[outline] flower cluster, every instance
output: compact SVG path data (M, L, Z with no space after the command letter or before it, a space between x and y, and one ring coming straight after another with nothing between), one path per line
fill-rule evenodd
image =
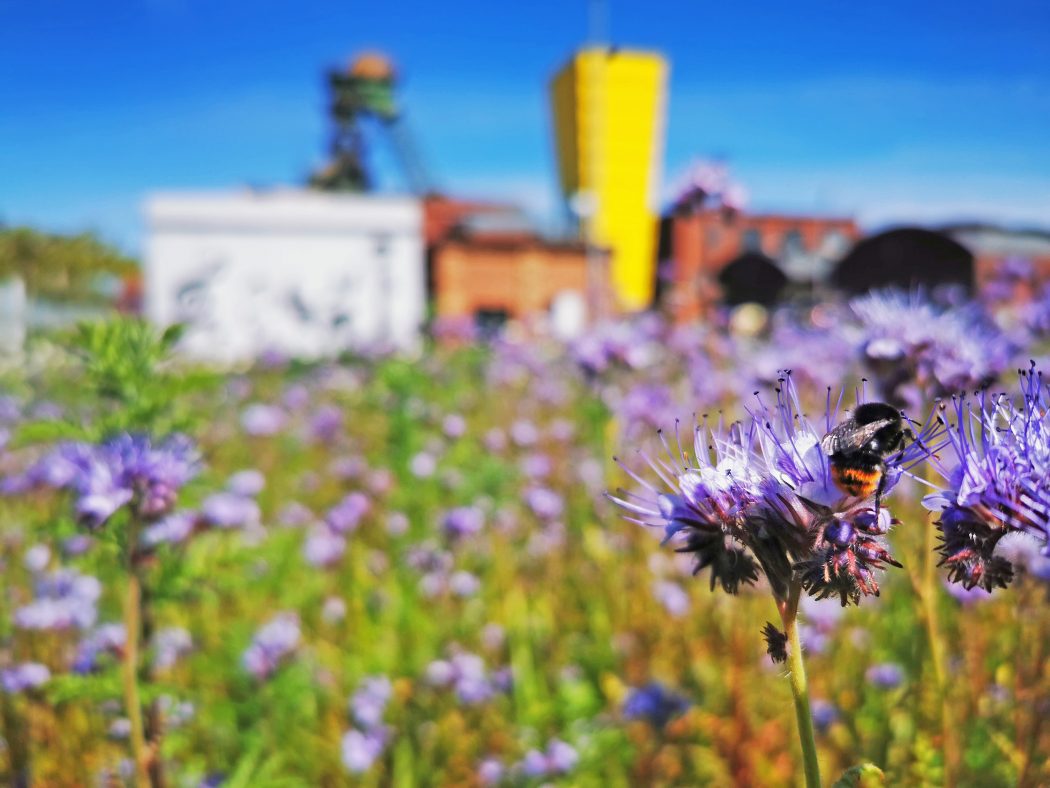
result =
M860 324L862 357L880 386L882 396L894 404L916 406L924 395L938 397L985 386L994 381L1010 362L1014 347L975 303L944 309L927 300L922 294L880 291L855 299L850 305Z
M632 690L623 705L623 714L626 719L646 721L655 728L662 729L671 720L685 712L691 705L688 699L668 689L658 682L652 682L643 687Z
M264 680L274 673L294 652L299 645L301 634L298 616L292 613L280 613L256 632L252 642L241 658L244 666L256 679Z
M737 423L726 429L710 426L706 419L696 428L692 458L682 449L677 437L674 447L660 434L668 460L645 458L666 489L661 489L624 466L627 473L640 485L641 492L625 492L609 497L639 523L664 528L665 540L678 542L680 551L696 555L695 572L709 570L712 590L717 584L730 594L764 576L777 599L787 599L790 584L797 580L814 597L838 596L843 604L857 603L862 595L878 595L877 573L887 565L896 565L884 537L892 521L885 508L878 515L866 501L841 492L832 481L829 460L821 446L821 436L835 425L840 404L828 396L823 428L819 431L804 415L790 377L784 377L776 391L776 404L770 408L759 397L747 423ZM885 461L885 490L891 490L905 470L922 461L933 444L938 425L930 420L915 441Z
M943 489L925 498L924 505L939 513L942 563L948 567L949 579L968 589L1006 587L1014 576L1014 565L1041 562L1050 556L1050 493L1046 482L1050 475L1050 393L1034 363L1028 371L1021 371L1020 401L1005 396L980 394L974 399L955 398L950 415L946 418L949 447L933 464L946 483Z
M546 750L530 749L525 755L518 767L527 778L552 778L565 775L572 771L579 761L579 756L575 748L560 739L551 739L548 743Z
M38 463L28 473L29 483L71 490L75 493L75 509L78 521L90 529L100 528L122 507L129 506L136 516L151 522L173 511L179 490L196 474L199 461L196 449L187 437L176 435L156 444L146 435L121 434L100 444L78 443L64 443Z
M94 625L97 615L97 604L102 592L101 583L93 576L81 574L73 569L60 569L36 579L34 600L16 610L14 616L15 626L28 630L63 630L73 628L85 629Z
M452 655L449 659L432 661L426 668L426 681L434 687L452 689L460 702L466 705L476 705L484 702L501 692L509 690L511 682L511 675L508 668L489 672L482 658L475 654L460 652Z
M393 693L393 687L390 679L385 676L377 676L364 679L358 689L351 698L349 703L351 715L359 727L350 729L342 738L342 757L344 765L352 773L359 774L367 771L382 754L388 745L391 735L391 729L383 724L383 716Z

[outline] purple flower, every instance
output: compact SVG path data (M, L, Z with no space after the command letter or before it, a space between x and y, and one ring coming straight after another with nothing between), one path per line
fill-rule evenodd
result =
M345 497L325 515L325 519L329 526L338 533L345 534L356 530L362 517L367 514L371 507L371 503L366 495L360 492L352 492Z
M1014 576L1015 563L1031 570L1031 558L1021 559L1017 549L1050 557L1050 489L1045 482L1050 476L1050 394L1034 364L1030 370L1021 372L1021 395L1018 401L1002 395L979 394L975 400L955 399L947 422L948 450L941 452L932 464L945 481L944 488L924 499L924 506L939 513L937 525L941 532L940 552L950 580L968 589L978 586L987 590L1007 586Z
M540 435L539 431L533 422L524 419L520 419L512 423L510 430L510 439L519 447L530 447L534 445L538 442Z
M241 426L248 435L258 437L272 436L283 429L287 420L287 415L280 407L259 403L254 403L245 408L241 415Z
M342 761L347 770L354 774L360 774L368 770L383 753L388 743L389 733L385 728L380 727L364 732L353 729L344 734L341 744Z
M419 478L429 478L435 473L437 466L437 461L433 454L426 452L420 452L413 457L410 464L410 469L413 475Z
M93 626L97 615L97 603L101 593L101 584L95 577L81 574L72 569L60 569L38 578L35 584L35 600L15 610L14 625L22 629L35 630L61 630L75 627L83 629Z
M169 669L175 665L180 658L191 651L193 647L192 637L186 629L179 627L168 627L157 630L154 634L152 640L153 657L152 662L155 669Z
M455 654L447 660L437 660L429 664L425 673L427 681L433 686L443 688L451 688L461 702L467 705L477 705L490 699L499 692L504 691L509 687L510 675L489 674L481 657L473 654L462 652Z
M456 439L462 437L466 431L466 421L460 414L448 414L443 420L442 425L442 430L446 436L451 439Z
M473 596L480 590L481 584L480 580L472 573L465 571L459 571L452 574L449 579L449 587L453 594L460 597L469 597Z
M442 522L442 528L447 537L453 540L457 540L480 533L484 525L484 514L482 510L475 506L456 507L446 513Z
M340 435L344 427L344 413L339 407L332 405L323 405L317 409L310 422L310 434L314 440L325 443L331 443Z
M524 492L525 503L538 519L550 521L557 519L564 513L564 503L562 497L552 490L545 487L531 487Z
M51 550L46 544L36 544L28 549L23 558L23 564L30 572L37 573L41 572L48 567L51 557Z
M274 673L281 664L289 658L299 645L301 634L298 616L293 613L280 613L274 617L265 625L256 632L252 642L243 655L242 662L245 668L259 680L264 680Z
M196 450L190 441L182 436L172 436L155 445L148 436L122 434L100 444L63 444L30 473L44 483L73 490L76 496L75 508L79 522L91 528L100 527L123 506L130 505L138 516L155 520L171 511L182 486L196 474L199 460Z
M305 558L311 565L321 568L331 567L338 562L345 552L346 548L346 539L326 526L323 525L313 528L304 543L303 552Z
M841 493L832 480L828 458L821 446L821 438L838 420L829 394L823 426L818 429L803 414L791 378L785 378L776 393L776 405L771 409L759 398L748 423L736 423L727 431L709 426L706 421L696 427L693 456L687 456L677 438L674 449L660 432L668 460L655 461L643 456L668 491L663 491L625 467L625 471L640 485L641 493L622 492L609 498L627 511L634 522L664 528L665 541L677 540L682 551L696 554L696 572L709 568L712 590L717 584L730 594L764 574L777 598L786 600L789 585L797 577L809 593L820 598L838 595L843 605L879 591L875 573L886 565L895 565L884 539L892 521L885 507L877 519L868 503ZM931 422L920 433L919 440L887 460L886 491L893 487L903 471L924 459L937 429Z
M651 682L644 687L632 690L623 706L623 714L626 719L646 721L655 728L664 728L671 719L685 712L691 704L685 697L670 691L658 682Z
M836 706L828 701L821 699L814 699L811 703L811 713L814 724L818 730L823 733L840 718L840 714Z
M192 512L178 511L170 514L147 527L143 533L143 540L147 546L155 546L161 544L180 544L184 542L192 535L198 524L199 516Z
M567 743L558 739L550 739L545 753L534 749L527 752L520 766L523 773L528 777L544 778L567 774L573 770L578 763L579 757L575 749Z
M80 674L87 674L97 670L99 656L107 654L118 656L122 653L126 643L127 634L123 624L117 623L108 623L99 626L80 642L72 667L73 672Z
M486 787L498 785L503 778L506 770L502 763L496 757L488 757L481 761L478 765L476 773L477 779L480 785Z
M928 395L942 396L983 386L994 380L1008 366L1013 350L1012 346L975 303L946 309L935 305L921 294L906 295L895 291L883 291L856 298L850 305L860 324L862 356L878 381L885 399L897 405L916 405L901 394L912 383Z
M393 688L390 679L385 676L375 676L364 679L350 700L350 710L355 721L366 730L373 729L381 724L384 711L392 695Z
M675 617L685 616L689 612L691 605L689 595L679 584L668 581L658 581L653 583L652 589L654 596L669 614Z
M904 673L902 668L897 663L882 663L871 667L866 672L866 679L876 686L882 689L893 689L901 685L904 680Z
M247 469L238 472L229 477L226 487L229 492L242 497L255 497L265 488L265 477L261 471L254 469Z
M6 693L11 694L23 692L29 689L34 689L46 683L51 677L50 671L44 664L33 662L27 662L0 671L0 685Z
M201 518L209 525L223 529L228 529L248 527L258 524L261 517L260 507L254 499L230 492L217 492L207 497L202 503L200 509Z

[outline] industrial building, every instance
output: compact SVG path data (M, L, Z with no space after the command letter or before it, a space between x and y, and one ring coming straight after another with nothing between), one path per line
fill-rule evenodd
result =
M293 190L154 195L146 204L149 230L145 270L145 315L157 324L186 323L184 350L197 357L224 362L249 359L269 351L300 358L332 355L350 348L375 347L411 348L418 342L425 315L426 298L423 259L423 210L419 199Z

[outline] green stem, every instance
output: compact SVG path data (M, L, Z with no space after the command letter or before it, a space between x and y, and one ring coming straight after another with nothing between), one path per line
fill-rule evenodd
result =
M137 544L137 524L133 519L129 524L128 561L128 582L124 613L126 640L123 658L123 686L126 711L130 724L130 746L135 768L135 785L141 788L150 785L147 754L143 723L142 708L139 691L139 648L141 633L141 581L135 563Z
M925 537L923 575L920 594L924 622L926 626L937 694L941 701L941 717L945 772L944 783L950 788L956 784L955 774L959 750L957 733L949 691L947 672L947 650L938 612L938 581L935 557L935 528L927 522Z
M797 581L793 581L789 590L788 599L777 603L788 640L788 650L787 661L797 720L807 788L820 788L821 784L808 688L797 621L798 606L802 587Z

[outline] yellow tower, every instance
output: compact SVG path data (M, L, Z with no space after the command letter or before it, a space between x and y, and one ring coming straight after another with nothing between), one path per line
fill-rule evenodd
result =
M551 92L561 189L565 197L573 202L585 238L591 243L612 250L611 279L621 309L637 310L650 306L653 296L657 231L657 202L664 141L667 63L659 54L603 48L582 49L552 79Z

